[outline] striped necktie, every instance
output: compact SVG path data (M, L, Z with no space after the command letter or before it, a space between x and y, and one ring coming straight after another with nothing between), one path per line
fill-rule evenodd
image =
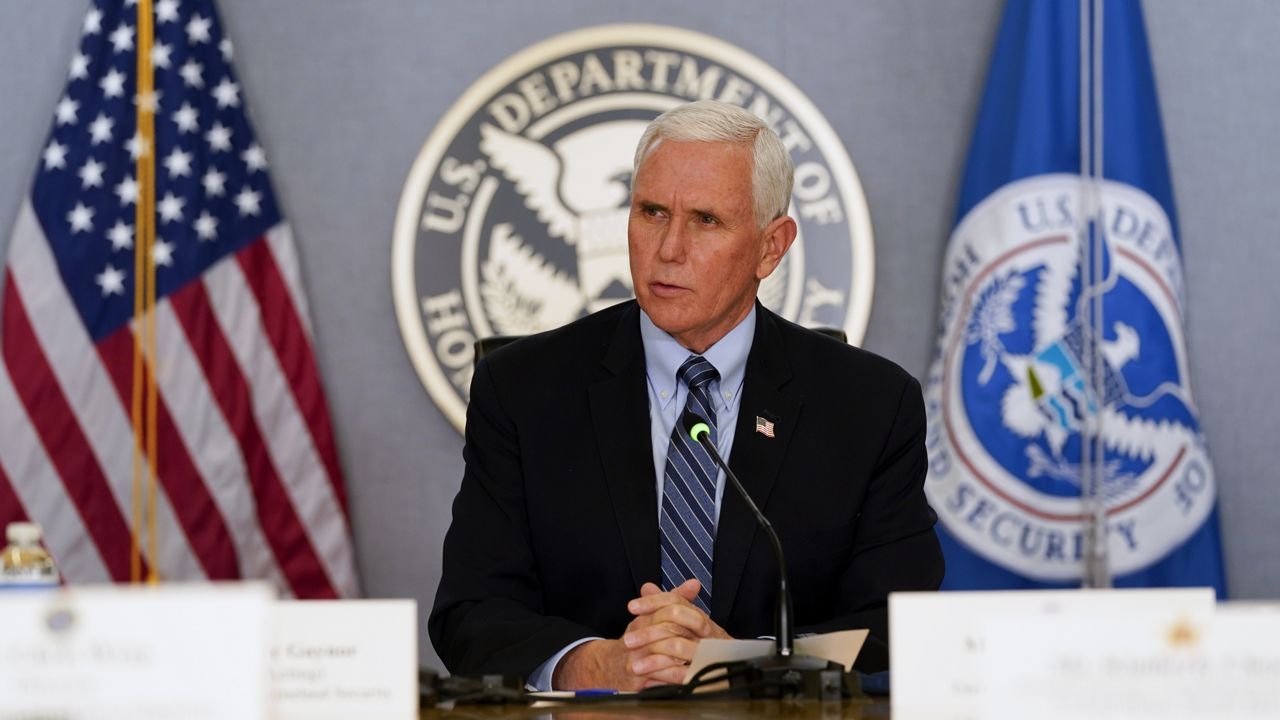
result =
M662 586L669 591L690 578L697 578L703 587L693 603L709 615L712 584L712 557L716 523L714 500L718 471L709 453L698 443L691 440L683 426L682 418L678 418L670 440L664 476L662 508L660 520ZM718 371L700 355L692 355L679 368L676 381L685 383L689 389L685 409L705 419L710 427L711 442L718 439L716 418L710 395L711 384L719 379Z

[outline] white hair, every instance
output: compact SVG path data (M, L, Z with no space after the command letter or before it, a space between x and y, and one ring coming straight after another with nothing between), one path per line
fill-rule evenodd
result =
M664 139L680 142L726 142L752 146L752 189L754 218L759 229L787 213L793 184L794 168L789 153L775 132L757 116L737 106L720 102L706 100L681 105L660 115L647 127L640 140L634 157L633 182L643 160Z

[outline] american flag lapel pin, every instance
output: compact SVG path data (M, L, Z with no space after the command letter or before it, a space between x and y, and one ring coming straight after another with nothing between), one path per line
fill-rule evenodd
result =
M755 431L760 434L771 439L775 437L775 422L766 418L761 416L756 416Z

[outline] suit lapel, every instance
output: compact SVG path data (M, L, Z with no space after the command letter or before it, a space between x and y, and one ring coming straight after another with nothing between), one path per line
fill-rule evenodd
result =
M792 375L775 317L761 306L757 306L757 326L746 368L744 387L729 464L757 506L768 515L768 499L776 481L801 409L801 402L781 390ZM715 543L711 618L720 623L727 621L735 599L747 558L758 524L746 505L730 485L724 491ZM774 422L774 438L755 431L757 416Z
M633 305L622 317L602 361L610 376L591 385L588 390L595 435L617 524L620 529L637 595L643 582L660 582L657 503L651 443L651 430L646 386L644 353L639 334L639 306Z

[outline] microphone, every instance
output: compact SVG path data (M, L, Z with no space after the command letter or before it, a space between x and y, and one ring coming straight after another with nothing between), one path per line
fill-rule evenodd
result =
M782 545L772 525L756 504L715 447L708 423L693 411L685 409L680 421L689 437L706 449L714 461L725 473L726 477L750 510L770 541L779 571L779 582L775 622L775 647L773 655L746 661L752 670L749 685L752 697L808 697L828 700L841 698L844 669L837 663L812 656L796 654L794 650L794 615Z
M710 428L707 422L691 410L686 410L682 419L686 431L692 440L702 445L724 472L738 494L744 501L767 536L772 546L779 571L779 584L775 622L775 654L780 657L791 657L794 651L793 607L788 585L784 554L779 538L769 521L754 502L728 464L723 460L710 436Z

